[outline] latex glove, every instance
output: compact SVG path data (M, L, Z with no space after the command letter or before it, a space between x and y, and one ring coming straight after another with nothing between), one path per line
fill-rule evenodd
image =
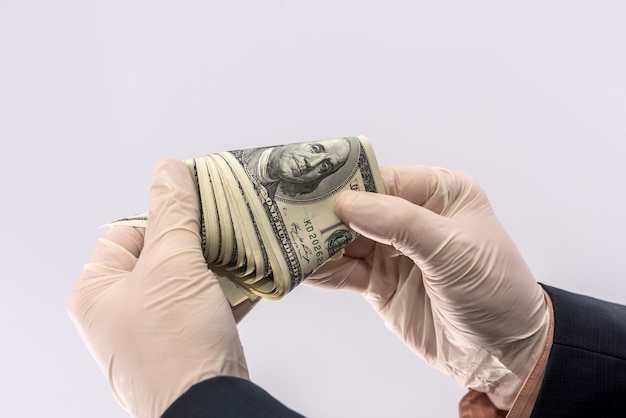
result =
M251 307L251 303L239 305L236 312L232 311L214 275L209 271L201 250L199 231L199 203L196 189L187 167L178 160L165 160L157 166L150 192L149 221L144 240L143 230L123 226L113 227L101 240L81 275L69 300L69 312L83 340L108 380L111 390L120 404L135 417L158 417L181 395L194 384L218 375L228 375L248 379L248 371L235 320L240 319Z
M336 201L335 210L338 216L361 236L347 247L343 258L326 264L304 282L328 288L343 288L360 292L384 319L387 326L431 365L440 369L465 387L487 393L498 408L508 410L513 400L538 357L546 337L549 324L549 309L543 293L516 247L495 216L483 190L468 176L446 170L423 167L400 167L382 169L386 189L390 196L348 191L341 194Z

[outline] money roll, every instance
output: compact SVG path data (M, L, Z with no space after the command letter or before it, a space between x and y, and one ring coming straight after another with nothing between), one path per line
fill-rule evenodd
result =
M248 298L280 299L314 271L330 259L340 257L344 248L356 237L356 233L343 224L332 210L338 193L345 189L384 193L384 187L372 146L366 136L358 136L222 152L185 161L196 183L201 202L201 232L202 248L209 267L217 276L228 300L233 306ZM147 214L139 214L113 223L137 226L146 226Z

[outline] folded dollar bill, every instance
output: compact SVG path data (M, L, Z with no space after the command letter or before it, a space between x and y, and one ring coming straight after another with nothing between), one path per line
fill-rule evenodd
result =
M366 136L359 136L223 152L185 161L197 185L201 204L201 228L202 248L209 267L217 276L230 303L234 306L247 298L280 299L328 260L341 256L344 247L356 237L356 233L343 224L333 212L334 201L340 191L348 189L371 192L384 193L384 187L372 146ZM118 225L147 226L148 219L146 213L113 222Z

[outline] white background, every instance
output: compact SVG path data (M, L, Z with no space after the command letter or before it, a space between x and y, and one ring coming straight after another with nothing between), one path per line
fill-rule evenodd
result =
M4 157L1 169L0 417L114 418L127 416L111 396L104 378L81 342L66 313L66 298L102 232L101 224L145 209L152 170L161 157L191 158L218 151L359 134L369 135L381 165L420 164L443 166L471 173L487 190L496 211L541 282L626 304L626 195L626 7L622 1L529 1L525 2L463 1L171 1L0 0L0 133ZM465 391L404 348L359 296L300 287L281 302L263 302L239 327L254 380L288 405L311 417L454 417L458 399Z

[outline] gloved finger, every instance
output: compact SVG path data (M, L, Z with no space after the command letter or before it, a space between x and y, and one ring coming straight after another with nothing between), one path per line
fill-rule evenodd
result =
M126 277L129 272L133 270L143 246L143 235L133 227L120 226L111 228L99 242L92 255L89 262L85 265L71 294L68 303L68 311L75 320L82 318L86 309L104 292L111 286Z
M470 176L460 173L441 168L435 168L423 166L402 166L400 167L382 167L381 171L387 194L400 197L410 202L428 209L436 213L448 216L459 206L459 200L470 199L483 193L481 188Z
M133 227L123 226L113 226L99 241L99 243L91 257L89 264L109 267L118 270L128 272L132 271L142 250L144 241L142 233L137 229Z
M181 161L173 159L168 159L160 162L156 167L150 192L149 219L145 234L144 249L137 265L144 261L151 265L163 268L170 264L176 269L176 274L184 274L184 269L191 269L196 272L208 269L202 254L200 232L200 204L196 188L187 166Z
M370 267L368 263L362 259L348 256L345 256L338 260L331 260L323 265L306 278L303 282L304 284L320 288L339 290L347 290L359 293L365 292L368 288L369 283Z
M234 319L236 323L239 323L256 305L260 302L261 298L259 297L253 301L249 299L247 299L233 307L231 307Z
M353 242L350 243L345 249L344 253L344 257L364 258L371 254L374 249L376 244L372 241L362 235L358 235Z
M393 196L350 191L344 191L339 196L335 204L335 211L341 220L358 233L365 237L382 244L389 245L419 264L425 262L432 254L436 254L441 248L447 244L448 238L449 225L453 220L436 214L429 210L402 198Z

